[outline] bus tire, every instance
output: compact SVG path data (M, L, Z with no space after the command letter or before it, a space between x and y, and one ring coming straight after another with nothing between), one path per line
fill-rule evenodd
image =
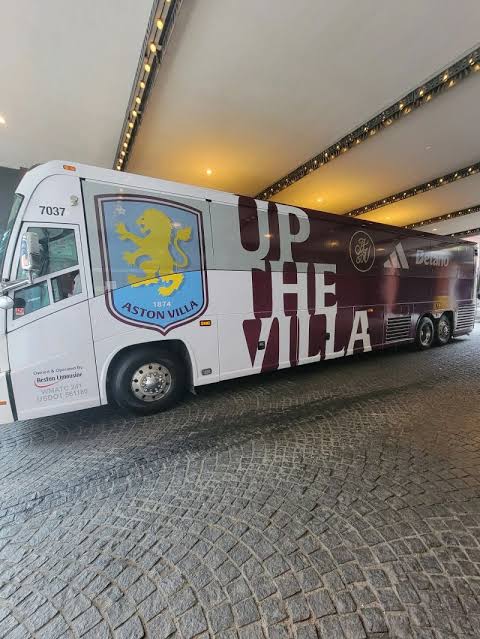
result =
M426 350L430 348L433 344L435 339L435 330L434 325L432 321L428 316L424 316L419 320L417 327L415 342L416 345L419 350Z
M448 315L443 314L438 321L436 325L435 334L435 340L436 344L442 346L447 344L451 340L453 332L452 328L452 324L450 319Z
M120 359L110 377L110 390L112 399L121 407L135 413L145 415L160 412L169 408L179 401L185 392L187 375L185 366L179 357L169 351L149 346L140 347L128 352Z

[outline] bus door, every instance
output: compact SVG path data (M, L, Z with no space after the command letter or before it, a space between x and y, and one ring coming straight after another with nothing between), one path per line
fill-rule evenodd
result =
M88 301L86 273L90 272L82 246L79 225L27 222L22 227L20 239L27 230L38 234L41 254L41 266L32 283L13 292L14 307L8 311L7 326L11 378L18 419L24 419L76 410L99 405L99 394ZM12 278L23 279L28 275L21 269L19 241L15 256Z

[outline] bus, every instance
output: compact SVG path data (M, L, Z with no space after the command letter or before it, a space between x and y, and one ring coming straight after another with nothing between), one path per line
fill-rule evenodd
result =
M469 334L474 327L476 294L476 249L473 243L367 221L203 188L68 162L50 162L27 171L19 185L1 246L0 345L0 423L52 415L111 403L142 414L158 412L177 402L187 390L214 382L411 343L422 349L446 344L452 337Z

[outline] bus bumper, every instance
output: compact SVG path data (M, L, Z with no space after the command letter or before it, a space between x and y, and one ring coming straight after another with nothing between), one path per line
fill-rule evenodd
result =
M16 420L16 414L10 381L9 372L0 372L0 424L7 424Z

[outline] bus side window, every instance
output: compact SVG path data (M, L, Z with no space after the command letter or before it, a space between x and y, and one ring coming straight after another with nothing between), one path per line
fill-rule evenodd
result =
M79 269L77 269L60 275L51 279L54 303L73 296L82 292Z
M50 303L47 282L43 281L19 290L15 291L14 296L13 318L16 319L21 318L32 312L36 311L47 306Z

